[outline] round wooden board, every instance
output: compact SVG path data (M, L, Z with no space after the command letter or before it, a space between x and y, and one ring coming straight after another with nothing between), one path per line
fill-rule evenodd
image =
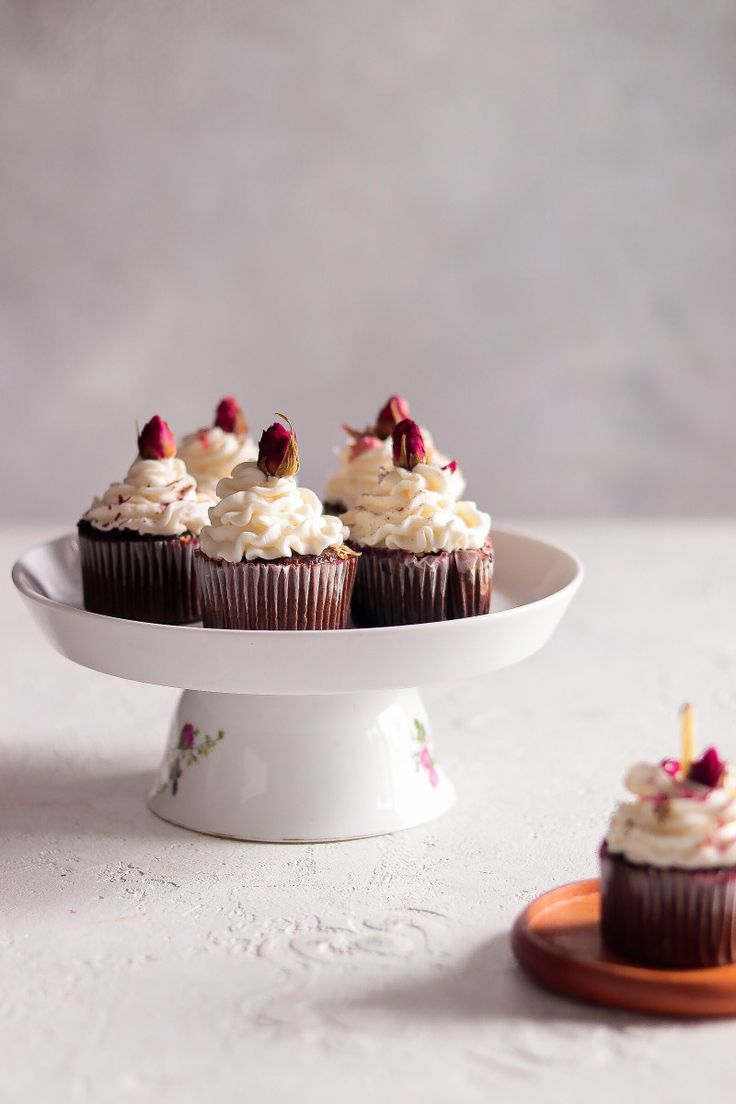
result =
M595 879L565 885L544 894L532 902L516 920L512 934L513 951L521 966L541 985L566 996L586 1002L647 1013L671 1016L708 1017L736 1015L736 965L696 970L663 970L637 966L615 956L603 947L599 932L600 906L599 881Z

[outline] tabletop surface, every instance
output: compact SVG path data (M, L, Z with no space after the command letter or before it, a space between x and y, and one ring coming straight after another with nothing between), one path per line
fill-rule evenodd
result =
M482 679L423 691L434 722L436 750L458 789L458 805L440 821L396 835L336 844L282 846L240 843L199 836L156 820L142 798L159 758L178 691L135 684L79 668L55 654L36 629L9 581L10 563L27 546L61 531L28 526L0 532L4 726L0 734L0 855L4 904L0 916L0 1099L71 1101L315 1100L330 1102L565 1101L594 1092L597 1104L619 1103L626 1093L683 1102L702 1090L731 1092L736 1073L735 1022L674 1022L577 1005L536 988L513 963L507 934L515 916L529 899L554 885L596 875L596 850L629 762L677 753L677 707L687 698L697 705L699 737L736 759L736 522L517 522L513 523L577 551L588 569L584 585L551 645L530 661Z

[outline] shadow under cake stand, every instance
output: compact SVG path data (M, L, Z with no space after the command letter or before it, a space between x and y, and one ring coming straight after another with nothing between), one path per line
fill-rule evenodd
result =
M511 531L495 530L496 569L492 613L478 617L424 625L333 631L235 631L144 623L91 613L83 610L77 537L71 534L31 549L14 564L13 579L39 626L59 653L86 667L135 681L184 688L176 710L159 774L148 795L149 808L163 819L196 831L245 840L292 842L337 840L391 832L423 823L442 814L454 802L455 790L435 758L431 723L417 687L480 675L519 662L540 649L550 638L582 581L582 564L571 554L543 541Z

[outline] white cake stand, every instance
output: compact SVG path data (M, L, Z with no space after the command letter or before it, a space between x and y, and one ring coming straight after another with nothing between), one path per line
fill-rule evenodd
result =
M183 688L159 774L148 798L151 809L162 818L194 830L238 839L286 842L336 840L385 833L419 824L442 814L454 801L454 789L435 759L431 726L417 686L479 675L521 661L541 648L551 636L582 581L582 566L573 555L543 541L513 532L495 530L496 570L492 613L479 617L420 626L304 632L249 632L151 624L94 614L83 610L77 539L72 534L29 550L13 567L13 579L44 634L61 654L91 669L142 682Z

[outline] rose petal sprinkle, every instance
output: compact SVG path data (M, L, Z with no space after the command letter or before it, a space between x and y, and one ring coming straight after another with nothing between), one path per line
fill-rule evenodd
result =
M675 777L679 774L681 767L680 761L673 758L666 759L663 759L660 764L661 768L671 777Z

